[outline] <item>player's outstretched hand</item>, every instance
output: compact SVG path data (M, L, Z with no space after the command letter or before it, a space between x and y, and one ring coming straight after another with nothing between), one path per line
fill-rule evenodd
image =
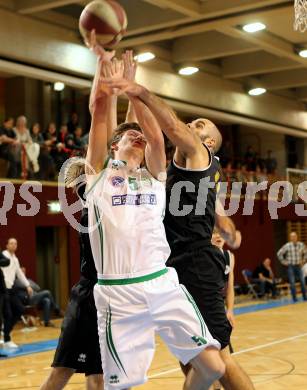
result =
M115 83L123 78L124 66L123 61L115 58L110 62L105 62L101 63L100 83L101 87L102 90L109 95L119 95L123 92L117 88L112 86L113 81Z
M134 81L130 81L123 78L119 79L106 79L105 82L110 88L115 89L120 91L120 94L126 93L128 96L135 97L140 96L143 91L143 87L135 82Z
M85 43L88 48L96 54L100 61L105 62L110 62L113 58L115 54L115 51L106 51L97 41L95 30L93 29L91 32L88 40L85 39Z
M133 52L132 50L127 50L126 52L122 54L122 58L124 65L124 73L123 75L124 79L128 80L129 81L135 81L135 79L137 68L137 63L134 59Z

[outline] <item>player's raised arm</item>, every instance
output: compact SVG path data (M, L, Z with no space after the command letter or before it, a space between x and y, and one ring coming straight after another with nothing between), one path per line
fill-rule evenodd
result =
M156 179L161 180L165 180L165 175L162 174L165 172L166 164L166 158L165 151L163 134L159 125L155 118L149 109L140 99L136 97L132 97L128 95L129 99L131 102L137 118L139 124L141 128L146 139L146 143L145 156L146 164L149 171Z
M185 157L193 157L202 146L200 139L191 131L189 127L180 120L170 106L169 106L161 99L149 91L144 87L134 82L124 79L117 80L111 80L108 82L108 86L118 88L132 96L138 97L150 110L159 124L162 130L170 140L179 150Z
M137 68L137 63L134 59L132 50L128 50L122 55L122 59L124 64L124 73L123 75L124 79L135 82L135 80ZM134 108L130 100L129 101L128 108L127 110L125 122L130 123L134 122L138 122Z
M104 65L100 59L98 59L95 75L90 97L90 102L89 107L92 118L91 122L91 126L89 134L89 141L86 159L86 174L97 174L102 170L104 161L107 155L107 150L108 136L107 131L108 109L110 105L109 99L110 99L107 89L104 89L100 81L100 80Z

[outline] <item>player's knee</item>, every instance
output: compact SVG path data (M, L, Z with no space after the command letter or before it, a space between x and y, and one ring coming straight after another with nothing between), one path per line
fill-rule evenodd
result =
M196 359L192 364L195 370L199 372L197 373L205 378L207 381L212 383L222 377L225 373L225 364L221 358L218 350L214 348L209 348L202 352Z

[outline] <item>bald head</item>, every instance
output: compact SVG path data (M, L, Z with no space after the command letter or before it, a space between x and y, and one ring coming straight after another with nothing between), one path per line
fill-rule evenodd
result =
M220 132L216 126L213 122L205 118L200 118L195 120L189 124L190 128L198 135L203 143L211 150L213 154L217 153L221 146L222 142L222 136Z

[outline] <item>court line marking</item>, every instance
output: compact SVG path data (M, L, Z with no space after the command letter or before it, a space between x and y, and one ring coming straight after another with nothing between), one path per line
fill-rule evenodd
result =
M233 353L233 355L238 355L249 352L265 348L274 345L281 344L285 342L290 341L301 338L307 336L307 333L303 333L298 335L278 340L268 343L249 348L244 349L237 352ZM148 376L149 380L150 379L158 377L175 372L182 370L178 367L173 369L172 369L158 373Z

